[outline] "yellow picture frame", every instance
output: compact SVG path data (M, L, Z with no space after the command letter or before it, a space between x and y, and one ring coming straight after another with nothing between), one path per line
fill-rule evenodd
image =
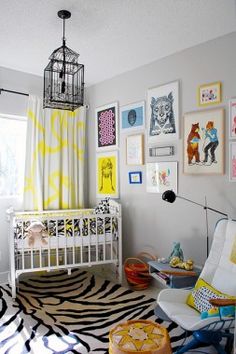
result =
M212 82L214 83L210 83L202 85L201 84L198 88L197 95L198 106L200 107L204 107L217 104L220 104L222 100L222 86L221 82Z

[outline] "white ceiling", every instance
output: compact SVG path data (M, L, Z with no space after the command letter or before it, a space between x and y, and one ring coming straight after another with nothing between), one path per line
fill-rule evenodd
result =
M62 29L62 20L57 17L58 10L65 9L71 11L72 15L66 22L66 35L68 47L80 53L79 62L85 64L85 85L89 86L182 50L226 34L236 31L235 0L230 0L0 0L0 66L6 67L42 76L44 68L48 62L48 58L52 51L61 45Z

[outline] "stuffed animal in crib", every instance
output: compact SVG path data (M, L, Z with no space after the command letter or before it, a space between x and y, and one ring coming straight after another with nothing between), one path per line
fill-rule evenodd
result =
M171 263L169 263L171 267L183 269L188 270L192 270L193 268L193 264L194 264L193 260L189 259L185 261L183 261L178 257L173 257L170 262Z
M30 225L26 230L27 231L28 245L30 247L38 247L47 245L47 241L43 238L46 236L48 236L48 235L45 231L45 227L42 223L41 221L32 221Z

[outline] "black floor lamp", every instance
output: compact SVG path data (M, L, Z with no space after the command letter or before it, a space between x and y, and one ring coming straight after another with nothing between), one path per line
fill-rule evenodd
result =
M203 207L206 212L206 226L207 236L206 234L207 242L207 256L208 258L209 250L209 243L208 226L208 218L207 211L209 210L217 213L227 217L228 219L228 215L218 210L207 206L206 197L205 200L205 205L199 203L191 200L189 199L175 194L173 190L166 190L162 195L162 199L167 202L172 203L177 199L175 198L179 198L194 204L199 206Z

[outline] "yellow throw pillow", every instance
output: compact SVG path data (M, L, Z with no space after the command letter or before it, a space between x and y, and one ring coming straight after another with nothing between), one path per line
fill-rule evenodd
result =
M235 297L225 294L217 290L209 284L203 280L204 279L199 278L194 288L189 295L187 299L187 304L195 309L202 314L201 318L205 318L211 316L218 316L219 314L219 308L215 307L210 304L209 299L235 299ZM232 308L230 311L230 316L235 314L234 313L234 307L232 312Z

